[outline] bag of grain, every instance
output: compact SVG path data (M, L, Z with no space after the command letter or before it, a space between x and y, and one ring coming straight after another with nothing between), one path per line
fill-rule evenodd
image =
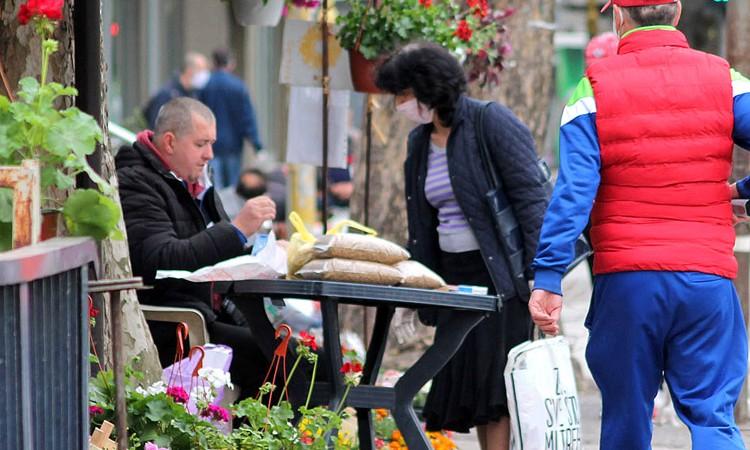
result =
M438 289L446 286L446 282L437 274L422 264L416 261L403 261L398 263L394 267L402 274L402 280L401 285L406 287L428 289Z
M333 281L358 283L382 285L395 285L401 282L401 274L398 270L391 266L374 262L350 260L338 258L332 259L316 259L309 262L294 274L296 277L308 280Z

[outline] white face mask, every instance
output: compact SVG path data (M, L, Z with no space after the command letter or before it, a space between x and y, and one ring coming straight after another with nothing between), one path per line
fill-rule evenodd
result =
M208 81L211 73L207 70L202 70L195 73L192 77L190 82L192 89L202 89L206 85Z
M414 98L400 104L396 108L397 112L401 114L410 120L420 124L425 124L433 122L434 110L429 108L423 104L420 103Z

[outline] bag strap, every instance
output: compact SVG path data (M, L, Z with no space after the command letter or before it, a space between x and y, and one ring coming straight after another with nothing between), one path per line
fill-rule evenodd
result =
M496 171L492 161L486 141L484 129L485 118L486 112L492 104L492 102L484 102L479 112L475 125L475 131L479 147L480 158L481 158L483 168L491 185L492 189L502 190L502 183Z

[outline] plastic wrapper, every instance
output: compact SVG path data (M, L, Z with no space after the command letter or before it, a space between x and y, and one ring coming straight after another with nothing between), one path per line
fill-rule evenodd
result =
M372 262L351 260L337 258L333 259L317 259L309 262L296 273L297 277L309 280L332 281L360 283L382 285L395 285L400 283L402 278L400 272L392 266Z
M437 274L422 264L416 261L402 261L393 266L401 273L402 279L401 285L406 287L428 289L438 289L446 286L445 281Z
M340 258L361 261L375 262L388 265L392 265L410 259L410 253L398 245L386 240L372 236L359 234L344 233L324 236L316 241L313 250L315 258Z

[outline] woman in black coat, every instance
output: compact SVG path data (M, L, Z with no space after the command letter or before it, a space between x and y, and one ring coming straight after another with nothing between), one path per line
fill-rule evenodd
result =
M470 333L454 357L434 378L424 411L428 430L448 429L466 433L475 425L483 450L507 449L509 444L509 417L503 373L509 349L529 338L531 323L525 298L517 298L484 195L491 187L482 163L475 130L476 117L484 104L465 95L467 83L461 66L449 52L434 44L419 43L406 46L389 57L378 68L376 84L383 91L393 94L396 110L420 125L410 133L405 168L405 178L410 250L414 258L441 274L448 283L485 286L504 300L504 314L491 314ZM491 104L485 114L484 137L489 149L491 161L502 180L504 190L522 230L527 268L536 252L538 236L547 202L544 187L544 176L538 168L534 142L529 131L508 109L497 104ZM438 314L431 318L438 326L442 319Z

